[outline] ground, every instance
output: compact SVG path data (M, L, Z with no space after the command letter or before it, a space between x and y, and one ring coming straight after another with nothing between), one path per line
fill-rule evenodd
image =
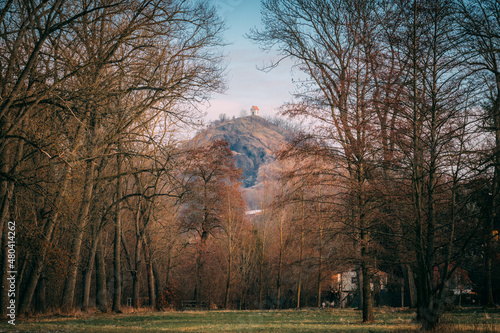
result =
M16 318L16 326L9 325L4 322L0 323L0 332L7 332L11 331L24 332L132 332L140 331L153 332L304 332L392 332L405 333L418 331L420 325L413 321L415 315L414 311L388 308L378 308L375 312L376 322L372 324L362 324L360 311L349 309L320 309L267 311L194 311L172 312L144 312L120 314L121 315L104 314L65 316L46 316L34 318ZM500 332L500 310L486 310L479 308L470 308L451 311L444 315L439 332Z

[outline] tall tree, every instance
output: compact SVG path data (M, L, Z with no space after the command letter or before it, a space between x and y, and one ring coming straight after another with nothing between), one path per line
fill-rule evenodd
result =
M205 100L211 91L223 89L221 54L217 47L222 45L220 36L223 26L214 9L205 2L165 1L55 1L9 1L2 3L0 36L2 40L0 120L0 145L1 163L2 226L11 213L13 186L20 184L44 197L45 206L39 210L51 212L42 219L44 225L35 228L41 230L40 251L35 255L29 254L29 273L20 289L20 312L29 312L37 284L46 264L47 252L52 243L61 240L53 234L61 225L61 219L70 219L71 214L63 214L65 210L75 208L65 206L69 191L85 193L80 201L71 241L71 258L62 300L65 309L72 309L75 304L75 289L89 218L97 186L110 185L96 178L95 166L104 161L103 170L109 173L108 163L116 165L114 157L128 153L126 141L132 141L137 128L163 115L175 122L180 119L189 122L196 115L187 109L185 104ZM81 169L86 176L80 184L72 171ZM120 228L117 227L116 253L120 252ZM122 177L128 170L114 170L114 179ZM40 156L40 164L33 166L30 160L33 155ZM32 177L28 182L20 178L19 170ZM54 181L54 189L44 185ZM120 198L115 205L119 210Z
M264 29L253 33L252 38L267 48L277 46L279 52L285 57L291 58L309 78L303 83L304 91L298 95L304 103L289 106L287 112L291 115L305 115L319 120L319 129L324 135L324 140L333 146L340 147L349 175L349 191L344 194L350 203L351 215L350 225L359 231L358 240L360 258L359 263L363 277L363 321L368 322L373 321L373 315L370 279L372 268L372 261L370 257L371 227L369 185L374 153L372 124L375 116L372 106L373 86L373 63L377 58L376 40L378 32L375 22L378 9L375 1L325 1L319 0L306 3L302 1L273 1L263 1L263 17Z
M432 2L415 0L410 4L395 1L396 9L405 17L404 24L399 26L398 38L393 39L392 45L402 60L401 68L405 68L404 91L401 96L402 108L399 115L397 137L399 165L410 189L411 214L407 215L405 224L411 238L414 251L417 292L417 318L422 321L423 329L434 329L446 306L446 283L458 265L460 256L466 249L463 239L459 239L455 233L457 225L456 213L457 176L463 183L470 174L470 166L464 165L464 153L463 138L470 129L475 128L473 115L467 116L471 111L471 87L467 78L466 64L457 47L459 36L455 27L453 2L445 0ZM470 235L475 234L476 223L470 223L469 228ZM450 212L444 213L444 202L452 208Z
M221 225L225 236L223 240L227 258L226 283L224 302L224 308L227 309L230 307L231 287L234 277L233 278L234 273L233 266L235 266L238 245L240 245L241 240L240 238L245 225L245 218L244 214L245 210L245 205L239 188L241 184L238 182L234 182L223 188L223 193L221 193L223 200L221 200L223 205L221 212Z
M459 26L463 43L461 49L466 58L471 71L475 74L474 79L481 83L484 83L482 92L484 103L486 130L494 135L493 147L487 157L488 168L493 168L493 176L491 190L491 203L490 218L487 225L486 255L486 298L488 307L494 306L495 302L493 295L492 270L492 261L495 256L493 241L493 231L498 222L500 203L500 72L499 68L500 54L500 3L495 0L477 1L479 0L470 1L456 0L457 12L456 21Z
M202 301L204 289L203 273L207 252L207 241L224 228L223 215L229 211L223 207L228 204L224 195L230 187L234 187L238 183L241 173L235 166L232 154L227 141L215 141L207 147L199 147L188 151L186 159L187 165L184 172L187 179L187 192L183 202L184 206L183 212L184 230L195 235L196 256L195 271L196 271L194 297L198 304Z

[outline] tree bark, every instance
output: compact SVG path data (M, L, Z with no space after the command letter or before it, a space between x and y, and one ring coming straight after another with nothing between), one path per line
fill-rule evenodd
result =
M153 262L150 251L149 244L146 240L147 238L143 242L143 249L145 260L147 277L147 281L149 301L149 305L155 309L157 305L157 292L155 274L153 266Z
M302 267L303 253L304 237L304 233L303 226L301 226L300 239L299 260L299 268L297 286L297 309L300 309L301 304L300 303L302 287Z
M491 208L490 217L487 226L487 236L485 253L486 269L486 275L485 279L486 285L486 307L495 307L493 292L492 273L492 260L495 256L494 249L493 233L494 229L494 225L498 215L498 211L500 208L500 131L500 75L498 75L497 82L498 87L497 92L498 95L493 109L495 130L496 144L494 155L494 171L492 189Z
M132 298L132 303L134 308L138 308L141 306L140 301L139 278L140 274L141 256L142 237L139 236L136 241L135 250L135 268L131 271L132 275L132 289L133 293Z
M195 300L197 305L200 304L201 298L202 277L203 257L205 243L205 239L204 241L203 237L199 245L196 261L196 282L194 291L194 295L193 299Z
M361 272L363 280L362 283L362 312L363 322L374 322L373 304L371 285L371 277L372 269L370 253L370 246L371 240L370 233L368 230L368 223L365 210L366 210L366 201L365 197L366 193L365 182L366 181L365 174L365 166L361 163L358 167L357 173L358 189L359 191L357 201L358 199L358 213L357 217L359 220L359 225L361 232L360 236L361 244Z
M362 283L363 295L363 305L362 309L363 313L363 322L374 322L373 306L372 293L371 294L370 275L371 265L367 261L363 261L361 269L363 279Z
M231 281L232 275L231 277L232 272L231 270L232 260L231 255L230 253L228 260L228 269L226 279L226 284L225 299L225 303L224 308L227 309L229 308L230 294L230 287Z
M262 236L260 251L259 270L259 309L263 310L263 283L264 285L263 276L265 260L265 250L266 228L266 224L267 214L265 210L264 213L264 222Z
M121 313L122 280L121 271L121 240L122 230L121 232L122 225L121 216L122 184L122 179L121 175L122 169L122 159L121 152L118 150L117 161L117 171L116 194L116 198L115 223L114 227L115 231L114 242L113 271L114 282L113 297L113 303L112 308L114 312Z
M160 304L159 300L161 297L162 290L166 288L162 288L162 284L160 278L160 272L157 263L153 258L152 260L152 269L154 280L154 288L155 300L154 304L151 304L156 308L154 309L160 310Z
M52 239L54 229L55 229L59 222L60 209L62 205L63 200L66 196L71 175L71 165L65 162L62 166L62 173L60 181L60 186L55 196L53 208L48 218L43 230L43 237L41 249L39 251L38 255L33 258L31 274L26 285L25 291L19 306L19 314L27 314L30 310L32 301L37 284L45 265L45 259L49 245ZM87 125L86 120L84 120L79 126L75 135L73 143L71 146L71 151L74 151L80 147L85 126Z
M231 234L229 234L229 242L228 263L228 267L226 277L226 285L225 296L224 309L228 309L229 305L230 295L230 288L232 276L232 266L232 245Z
M277 309L280 309L281 305L281 296L282 276L282 270L283 262L282 264L283 250L283 242L284 242L283 238L284 212L284 207L282 207L279 224L279 244L278 265L277 287L277 306L276 304Z
M96 254L96 260L95 264L96 270L96 304L99 311L104 312L108 312L107 286L106 279L106 267L105 263L104 250L101 238L99 236L98 240L98 244Z
M97 249L100 236L100 230L98 230L92 240L92 244L89 252L89 256L87 266L83 272L83 291L82 311L88 311L89 307L90 297L90 293L93 271L95 263Z
M416 305L416 299L417 299L415 282L414 277L413 271L410 265L408 264L402 264L401 267L403 272L404 278L405 290L408 290L410 307L415 309Z
M357 282L357 286L359 293L359 300L360 302L359 309L362 310L364 306L364 292L363 283L364 279L363 272L360 266L356 270L357 278L358 276Z
M226 234L228 238L228 258L227 263L228 265L226 275L226 288L225 293L224 308L228 310L230 299L230 290L232 277L233 253L233 220L231 202L231 197L228 191L227 200L228 206L227 217Z
M72 311L74 308L74 299L76 283L78 272L78 267L80 263L81 250L85 229L87 225L89 212L93 194L94 182L94 161L87 159L84 184L84 191L79 213L77 219L76 231L74 234L71 251L71 263L69 269L69 273L65 283L62 301L62 307L63 311ZM90 258L92 266L86 268L91 275L94 262L94 254L91 254ZM84 293L84 297L87 296L87 303L90 292L90 291ZM90 288L90 277L87 277L89 280L86 284L88 288ZM96 244L93 244L92 249L95 253ZM86 308L85 303L82 307Z
M36 289L35 296L35 308L36 312L40 313L44 313L47 309L46 294L46 279L43 275L39 280L39 282Z
M6 277L7 271L13 271L9 269L7 260L8 256L8 238L7 240L8 233L6 229L8 223L11 219L10 213L10 208L14 193L15 183L12 181L5 180L1 182L0 194L0 198L2 198L0 209L0 231L2 235L0 242L0 252L2 253L1 264L2 270L0 273L0 283L1 287L0 292L0 317L4 317L7 313L8 299L6 284ZM11 157L9 153L9 149L7 149L5 158L2 168L2 172L6 174L11 173L15 173L24 152L24 141L21 140L18 144L16 150L17 150L15 155Z
M60 189L56 195L56 199L54 203L54 209L50 215L44 228L42 246L40 250L39 255L34 258L33 267L26 286L25 291L20 303L19 313L26 314L30 312L31 304L35 290L45 264L45 259L50 241L51 241L53 232L59 221L60 208L64 197L65 197L70 177L70 167L65 165L64 169Z
M323 234L323 230L322 226L320 226L319 235L319 243L318 264L318 269L317 290L317 307L320 308L321 306L322 284L322 259L323 261L322 255L323 247L322 242Z

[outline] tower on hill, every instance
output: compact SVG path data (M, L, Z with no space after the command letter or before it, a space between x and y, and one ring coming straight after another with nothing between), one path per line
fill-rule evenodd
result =
M251 114L252 115L259 116L259 108L256 106L252 106L251 110L250 108Z

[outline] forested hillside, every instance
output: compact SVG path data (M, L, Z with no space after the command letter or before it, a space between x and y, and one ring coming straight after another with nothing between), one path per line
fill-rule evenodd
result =
M500 301L500 70L500 8L498 0L310 0L262 0L262 26L246 35L256 44L279 55L266 69L278 68L287 58L302 75L292 99L281 107L281 114L311 127L292 133L257 116L223 120L201 129L199 104L225 89L224 24L211 1L145 0L9 0L0 3L0 186L1 274L0 315L7 315L79 311L122 312L124 308L179 309L188 307L239 309L278 309L333 305L359 307L364 322L374 321L374 305L407 306L414 309L424 329L434 329L447 308L464 303L493 307ZM190 141L181 139L187 128L200 132ZM249 213L243 198L251 191L253 211Z
M196 144L201 145L218 140L223 140L228 142L233 153L235 160L236 167L242 169L242 179L244 187L253 187L258 181L259 168L267 163L275 162L276 158L276 153L285 146L292 136L292 133L275 125L261 117L253 115L229 120L219 121L198 133L192 140Z

